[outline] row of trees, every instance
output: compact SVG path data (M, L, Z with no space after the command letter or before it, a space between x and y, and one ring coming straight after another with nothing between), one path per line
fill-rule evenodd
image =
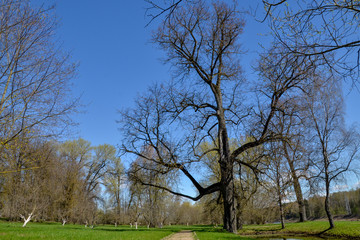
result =
M205 214L200 206L194 206L153 187L144 187L134 182L128 181L123 164L117 155L115 147L105 144L97 146L91 146L90 142L83 139L72 140L63 143L51 142L35 142L21 143L27 148L20 148L13 142L1 157L6 162L19 166L20 170L6 173L1 175L0 210L1 217L13 221L23 219L25 226L30 220L43 221L52 221L90 225L102 223L117 224L147 225L151 227L160 227L165 224L200 224Z
M51 164L46 160L52 157L52 148L50 143L46 140L63 133L72 125L71 114L76 110L77 99L72 97L69 90L70 80L75 76L76 66L72 62L68 54L64 53L55 42L55 32L57 21L53 14L53 9L40 7L34 8L30 6L30 1L24 0L5 0L0 3L0 149L1 206L2 213L11 218L21 216L26 223L33 216L34 210L48 201L43 194L52 191L51 187L55 184L55 177L48 184L46 180L50 174L55 174L54 169L49 166L45 170L44 165ZM35 171L38 177L34 177Z
M86 223L84 222L92 223L96 214L100 189L99 183L105 183L111 191L114 184L114 178L111 172L116 170L121 171L122 167L119 163L120 159L115 156L116 152L114 147L106 144L93 147L86 140L80 139L75 141L68 141L62 144L58 144L53 142L30 142L26 143L26 148L18 148L18 145L10 144L7 152L1 155L3 160L16 166L20 169L9 173L1 175L1 193L0 197L1 205L1 215L12 220L16 220L20 218L30 219L35 215L38 220L62 220L64 223L68 221Z
M131 224L135 227L141 224L150 227L160 227L173 224L221 224L223 213L223 205L219 203L223 200L219 194L207 195L197 203L192 204L161 189L151 186L145 186L136 181L129 181L123 164L117 155L115 147L108 145L91 146L90 142L83 139L79 139L62 143L50 142L31 142L26 144L27 148L22 148L20 153L15 145L1 157L8 161L15 160L22 166L22 170L1 175L0 211L1 217L14 221L23 219L25 227L29 220L44 221L52 221L90 225L99 224ZM257 181L253 171L246 169L237 169L235 185L237 190L236 197L238 207L237 218L239 222L247 224L272 222L279 221L283 218L292 219L307 216L312 219L325 217L326 212L323 206L324 199L328 196L310 195L309 199L302 199L304 207L299 211L292 189L289 185L294 186L294 182L288 181L288 186L280 184L276 177L278 168L272 166L264 169L269 173L258 177L263 180ZM332 212L337 215L359 217L359 190L335 193L331 194ZM150 179L153 184L158 184L163 181L151 172L140 168L141 174ZM259 164L276 164L276 161L267 159ZM243 157L252 162L257 153L253 152L251 156ZM210 166L214 166L216 158L208 159ZM220 176L215 174L218 169L209 173L216 179ZM133 174L133 166L128 173Z
M239 38L245 24L236 6L221 2L185 1L168 1L169 5L163 7L155 1L148 1L150 15L155 18L165 13L165 17L152 39L166 54L165 62L171 64L174 75L171 81L150 87L148 93L139 97L134 108L122 112L123 151L136 157L130 171L131 180L143 185L157 188L196 201L209 195L217 194L217 202L223 204L223 227L233 233L242 225L241 216L248 200L256 191L258 184L267 189L274 187L283 220L283 204L290 184L294 189L299 207L300 221L306 220L303 195L305 179L309 189L325 192L325 208L331 229L334 225L329 200L332 182L339 179L350 167L358 157L359 137L354 128L345 128L341 78L354 77L349 58L358 45L357 24L347 20L357 18L359 3L352 1L304 1L304 5L297 5L292 8L285 1L273 2L263 1L265 8L265 17L273 31L273 43L260 55L255 68L257 79L246 79L242 72L239 60L241 55ZM187 177L197 191L197 196L189 196L177 190L176 181L180 176ZM203 169L211 175L204 181L198 180L197 169Z

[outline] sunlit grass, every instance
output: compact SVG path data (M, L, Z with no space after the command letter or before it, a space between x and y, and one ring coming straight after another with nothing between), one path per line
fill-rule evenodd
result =
M329 224L325 221L310 221L303 223L287 223L285 229L281 230L279 224L253 225L244 226L244 229L240 231L238 235L226 232L220 227L207 226L203 225L191 226L166 226L160 230L160 228L148 229L144 226L140 226L137 230L128 226L120 226L116 227L112 225L97 226L93 229L84 227L84 225L78 225L68 224L63 226L59 223L30 223L23 229L22 223L6 222L0 222L0 239L7 239L11 240L28 239L81 240L93 240L97 239L112 240L158 240L173 233L183 230L191 230L196 233L196 237L200 240L240 240L253 239L256 237L278 235L276 236L297 235L316 235L323 233L328 236L332 236L338 238L360 238L360 221L339 221L335 222L336 227L334 229L327 231Z
M326 221L307 221L309 222L297 223L288 223L285 225L285 229L281 229L280 224L251 225L245 226L243 230L239 231L240 234L249 234L253 235L264 234L294 234L315 235L324 234L322 235L341 237L356 237L360 238L360 221L335 221L335 229L328 230L330 224Z
M68 224L63 226L59 223L54 223L50 224L46 223L29 223L24 229L21 223L16 223L0 222L0 239L9 239L13 240L22 239L35 239L74 240L96 240L100 239L109 240L154 240L161 239L164 237L180 230L176 227L172 228L154 229L148 229L145 227L139 227L139 229L131 228L128 226L98 226L93 229L84 227L84 225L76 225Z

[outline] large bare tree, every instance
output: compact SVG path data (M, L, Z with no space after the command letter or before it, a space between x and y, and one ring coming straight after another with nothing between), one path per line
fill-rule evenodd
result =
M149 89L148 93L138 98L135 109L122 111L122 129L125 137L123 147L124 151L156 164L157 168L149 169L151 164L144 164L143 167L166 177L169 173L176 177L180 171L191 181L199 194L195 197L184 194L174 189L149 182L139 176L135 176L138 181L146 185L159 187L173 193L196 201L205 195L220 191L223 200L224 218L224 228L231 232L236 232L236 208L234 190L234 162L239 163L255 171L256 167L241 160L240 155L249 149L280 138L272 129L272 119L276 111L282 110L280 98L291 98L295 91L311 72L315 62L311 57L275 54L276 47L262 57L259 67L259 81L254 84L257 96L248 88L242 75L239 60L240 53L239 39L244 23L235 7L220 2L208 4L198 0L193 4L180 5L164 22L155 34L153 39L167 54L165 61L173 65L174 80L165 85L157 85ZM191 173L191 166L202 163L202 158L211 152L215 152L219 155L218 162L220 169L220 181L203 187ZM228 139L233 136L237 138L248 135L251 140L231 150ZM214 147L205 152L199 151L199 146L204 142L210 142ZM145 154L150 147L152 155Z

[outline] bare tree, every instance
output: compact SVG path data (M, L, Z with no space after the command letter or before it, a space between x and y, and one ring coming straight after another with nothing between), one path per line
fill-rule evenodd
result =
M198 191L198 196L192 197L170 188L147 182L146 179L136 178L142 184L159 187L170 192L196 201L206 195L219 191L223 199L224 219L224 228L231 232L236 232L236 208L234 190L234 163L237 162L254 170L257 168L242 161L240 155L250 149L282 137L271 131L273 115L281 108L280 98L292 97L291 91L297 88L311 71L315 60L305 56L280 56L276 54L263 55L259 69L261 81L257 82L258 105L245 106L246 101L245 94L249 98L255 97L250 90L246 92L246 86L242 77L238 57L240 53L238 39L244 24L235 8L222 3L215 3L210 6L201 1L196 1L196 4L182 5L169 17L154 35L154 42L167 52L166 62L173 64L176 79L166 86L156 86L150 89L148 94L138 98L135 110L122 111L122 128L125 137L123 147L124 151L161 166L153 171L166 177L169 173L176 177L180 171L188 178ZM221 180L204 188L194 177L189 170L193 163L201 163L203 157L213 151L218 152ZM232 150L229 144L229 134L236 136L249 136L251 140ZM211 142L215 147L204 153L197 150L202 142ZM144 147L152 148L156 156L144 154Z
M29 1L6 0L1 2L0 7L0 61L1 65L0 72L0 152L6 148L7 144L17 139L51 136L59 135L71 122L69 114L73 112L77 102L69 96L69 80L74 77L76 66L70 62L69 56L63 53L55 44L54 33L56 22L52 9L32 8ZM2 169L7 172L12 169Z
M334 227L333 217L330 208L330 197L331 183L336 180L349 169L354 160L358 158L358 154L360 145L358 134L353 130L347 130L344 123L343 114L343 102L341 88L331 77L328 79L319 79L308 96L307 99L307 107L309 111L309 115L312 122L311 126L314 130L313 140L315 144L312 149L312 154L313 164L317 169L317 177L321 179L325 186L325 209L330 225L330 229ZM322 78L327 76L323 73Z
M294 2L281 0L276 1L263 1L265 7L266 15L268 19L275 36L282 42L286 50L297 54L308 55L318 55L328 62L328 69L335 74L344 77L349 77L356 81L358 76L359 56L360 39L358 34L359 30L359 25L356 20L359 16L360 9L360 5L358 1L348 0L341 1L331 0L303 0Z
M278 122L277 126L279 132L283 135L282 144L279 146L281 150L281 155L285 158L291 174L292 183L298 204L299 212L299 221L303 222L307 220L302 188L300 182L302 178L306 178L307 171L309 167L310 163L307 156L306 136L305 132L307 127L308 121L306 121L308 115L307 114L305 108L299 99L301 99L303 95L299 95L299 97L294 99L286 104L287 112L279 112L276 117Z

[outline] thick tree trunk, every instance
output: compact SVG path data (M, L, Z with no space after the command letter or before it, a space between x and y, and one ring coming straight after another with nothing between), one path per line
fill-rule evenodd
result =
M239 230L243 229L243 225L242 212L240 209L241 209L241 205L240 207L239 203L237 203L237 217L236 221L237 225L237 230Z
M307 219L306 215L306 211L305 204L303 198L301 186L299 182L299 177L297 176L295 168L293 162L288 153L287 149L286 142L283 142L283 144L285 156L289 165L290 170L293 181L293 185L297 200L299 212L299 222L305 222Z
M220 155L221 181L222 185L221 187L221 191L223 198L224 213L223 220L223 225L224 229L230 232L235 233L237 232L236 217L236 206L234 190L233 164L230 158L229 142L225 125L225 119L220 119L223 120L219 122L219 137Z
M293 180L293 185L297 200L299 211L299 220L300 222L304 222L307 220L306 213L305 203L303 199L302 191L301 186L299 182L299 178L297 176L295 172L295 169L290 167Z
M234 188L234 184L232 180L229 184L222 187L222 192L224 203L224 217L223 219L224 229L230 232L235 233L237 232L236 219L236 209L235 205Z

